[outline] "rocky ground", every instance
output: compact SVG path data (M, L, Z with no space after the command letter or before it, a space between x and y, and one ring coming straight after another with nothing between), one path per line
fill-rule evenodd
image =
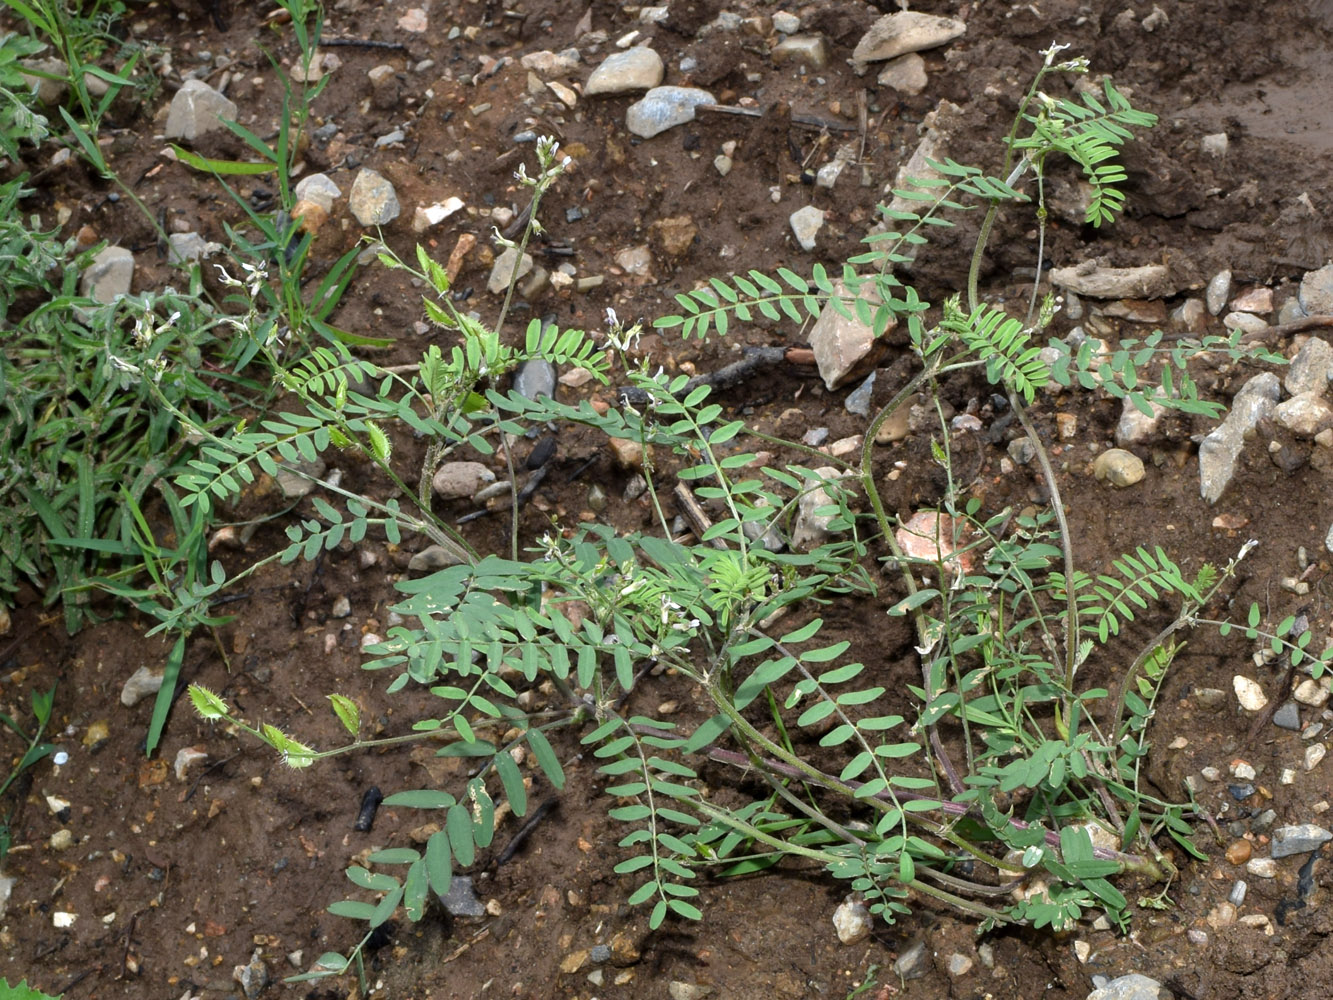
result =
M1314 317L1333 313L1328 36L1333 4L1278 0L1262 9L1234 0L1165 4L1054 0L1033 4L922 2L924 46L887 58L878 7L848 0L801 4L675 0L660 8L534 0L376 4L344 0L330 7L315 74L325 74L294 211L316 232L316 274L374 229L405 259L419 242L456 270L459 302L493 320L512 266L490 237L521 223L524 203L512 175L541 135L555 135L573 164L543 205L547 235L524 260L515 315L598 329L606 309L646 321L675 309L671 296L714 274L838 264L854 252L917 150L998 171L1002 136L1047 45L1066 41L1161 123L1129 146L1126 216L1100 230L1084 225L1078 174L1056 170L1044 261L1029 214L1006 211L983 264L984 297L1021 310L1037 273L1064 294L1055 335L1114 342L1162 328L1170 337L1240 328L1294 362L1289 366L1201 366L1200 393L1227 404L1229 417L1139 420L1103 393L1045 394L1035 412L1058 468L1080 559L1091 567L1136 544L1161 545L1187 566L1228 561L1249 537L1260 541L1218 615L1259 602L1270 621L1301 613L1322 648L1333 624L1327 596L1333 413L1325 399L1333 353ZM1327 683L1300 678L1287 700L1281 668L1240 643L1199 634L1174 666L1155 723L1150 777L1169 798L1190 790L1214 822L1196 837L1209 862L1186 861L1164 909L1142 908L1128 937L1091 923L1061 937L1014 930L977 937L973 924L929 905L849 946L833 930L839 889L799 868L706 887L704 923L647 931L645 914L629 906L594 769L570 742L567 790L515 860L475 876L476 897L414 925L398 921L367 962L376 997L843 997L873 979L866 996L1049 997L1305 997L1328 979L1329 802ZM385 808L369 832L352 829L364 794L453 776L431 753L383 752L293 774L262 748L175 711L158 761L139 752L150 704L124 695L127 678L166 655L133 617L67 637L32 599L14 608L0 699L17 716L28 689L59 681L56 715L65 764L40 769L24 793L0 900L0 975L72 997L348 996L353 980L294 987L276 981L355 941L355 926L323 911L344 893L343 867L367 849L409 843L415 819ZM239 139L210 126L220 112L271 138L298 51L267 5L133 6L123 24L131 38L153 41L162 91L114 107L106 147L113 166L173 236L161 249L146 219L77 161L43 147L25 167L43 179L23 208L69 235L113 244L84 286L98 296L179 282L181 261L213 253L244 216L212 180L163 154L166 136L216 158L244 154ZM321 562L268 569L218 637L194 640L186 674L319 745L336 742L335 722L304 708L332 689L354 694L387 733L409 726L413 710L359 670L361 637L382 627L413 552L368 542ZM889 347L866 401L832 375L818 341L819 366L787 362L722 396L751 425L833 447L865 432L865 404L887 401L907 370L901 343ZM645 523L631 468L590 432L561 428L554 466L522 518L525 537L581 515L626 528ZM1022 450L977 383L957 381L944 390L976 466L973 490L990 509L1045 500ZM409 280L368 260L334 317L342 329L398 340L384 363L413 361L433 336ZM764 323L704 342L651 333L638 347L656 363L690 374L721 368L742 344L805 348L813 331ZM909 420L882 443L887 502L904 514L937 498L926 433ZM910 276L930 302L962 288L979 219L971 215L922 250ZM910 635L852 604L828 609L830 625L868 635L884 650L884 678L900 686L912 676ZM235 567L283 543L280 523L220 555ZM467 529L479 550L503 545L502 529L482 518ZM555 389L568 402L595 394L566 370ZM1111 994L1092 991L1131 972L1152 978ZM261 211L274 194L246 181L241 192ZM465 492L440 504L456 518L474 509ZM664 677L652 694L664 703L681 695Z

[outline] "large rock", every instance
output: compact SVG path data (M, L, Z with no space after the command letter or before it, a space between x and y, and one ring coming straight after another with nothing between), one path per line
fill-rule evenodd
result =
M1283 382L1284 387L1288 394L1295 396L1307 392L1324 392L1330 377L1333 376L1333 346L1320 337L1310 337L1303 345L1292 360Z
M1154 299L1172 294L1176 290L1170 280L1168 268L1162 264L1127 268L1102 267L1093 261L1086 261L1078 265L1051 270L1051 280L1053 284L1082 296L1099 299Z
M626 123L628 130L642 138L651 138L671 128L694 120L697 105L716 103L713 95L703 89L674 86L654 87L627 110Z
M1308 272L1302 278L1299 293L1300 304L1308 315L1333 314L1333 264L1328 264L1318 269Z
M483 487L496 481L494 473L482 463L470 461L457 461L443 464L432 477L432 488L435 494L442 499L451 499L470 498Z
M132 251L118 246L108 246L95 255L91 263L81 276L80 289L83 295L100 303L109 304L119 297L130 293L135 264Z
M844 316L831 301L824 306L810 333L809 339L819 372L829 390L833 390L872 369L885 348L883 339L876 340L872 328L859 320L851 303L845 303L852 316ZM872 283L867 280L860 289L859 296L875 308L882 302ZM835 294L847 299L849 293L845 285L839 280L835 285ZM896 326L896 317L891 317L886 332Z
M664 74L664 66L661 57L652 49L646 46L637 46L626 51L610 54L591 74L584 89L585 96L611 95L640 90L650 90L660 84Z
M898 11L879 18L859 41L852 55L852 64L858 73L863 73L868 63L888 60L905 54L937 47L966 33L966 24L961 20L911 11Z
M192 78L186 80L171 102L165 129L165 138L192 141L207 132L223 128L222 119L235 120L237 113L237 105L203 81Z
M397 218L400 213L400 206L394 187L391 182L376 171L368 168L362 168L353 182L349 197L349 209L362 226L382 226Z
M1200 488L1202 498L1209 503L1215 503L1222 495L1234 474L1237 461L1244 448L1246 435L1256 427L1260 420L1271 416L1280 397L1281 387L1277 376L1271 373L1262 373L1251 378L1234 398L1231 410L1222 423L1205 437L1199 448Z

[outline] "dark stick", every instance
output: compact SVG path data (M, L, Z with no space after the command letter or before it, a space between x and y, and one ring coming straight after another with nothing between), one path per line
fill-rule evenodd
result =
M791 349L778 347L753 347L744 349L742 360L727 365L717 371L696 376L689 380L676 396L682 398L699 385L708 385L716 389L729 389L786 360ZM646 390L628 386L618 388L617 397L621 403L636 406L646 406L651 398Z
M496 859L492 866L492 870L496 870L510 860L548 813L558 806L560 800L554 796L545 800L535 808L532 814L516 832L512 838Z
M364 793L361 803L359 812L353 828L355 832L369 832L372 828L378 809L385 797L377 786L372 786Z
M401 42L384 41L365 39L337 38L322 38L319 43L323 46L332 46L374 48L396 50L403 50L407 47Z

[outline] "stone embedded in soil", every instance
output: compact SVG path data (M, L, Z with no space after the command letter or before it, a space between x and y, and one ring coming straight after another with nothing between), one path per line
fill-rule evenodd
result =
M1172 294L1176 290L1170 280L1169 269L1164 265L1147 265L1138 267L1116 268L1099 266L1095 261L1086 261L1078 265L1053 269L1049 275L1053 284L1089 298L1104 299L1154 299Z
M1113 448L1101 453L1093 463L1093 471L1096 478L1108 482L1114 486L1122 488L1136 484L1144 478L1145 470L1143 461L1132 453L1118 448Z
M791 35L800 31L801 21L799 16L787 11L777 11L772 14L772 22L774 30L785 35Z
M1299 292L1299 302L1307 315L1333 314L1333 264L1327 264L1323 267L1307 272L1302 279Z
M1149 407L1152 411L1152 415L1146 414L1127 398L1122 403L1122 412L1115 431L1116 445L1139 444L1152 440L1157 434L1162 417L1167 410L1163 405L1150 402Z
M807 34L788 37L773 47L770 55L774 64L778 66L793 64L802 65L815 70L821 70L827 67L829 59L828 46L822 35L816 34Z
M819 317L810 331L809 340L820 375L829 391L835 389L871 370L886 349L883 338L875 339L873 328L861 322L851 304L843 304L852 316L844 316L830 300L823 307ZM858 295L873 307L878 307L882 302L870 281L863 281ZM846 285L837 280L833 294L842 298L849 296ZM896 321L891 318L886 332L896 326Z
M68 88L69 69L67 63L54 57L34 60L25 60L20 63L20 72L23 80L39 103L49 106L57 105L63 102Z
M839 940L844 945L856 943L866 938L871 932L873 919L864 903L848 898L835 909L832 921Z
M1245 864L1250 859L1252 852L1252 845L1248 840L1238 839L1230 844L1226 850L1225 855L1228 862L1233 865L1237 866Z
M163 672L152 670L146 666L140 666L126 681L122 688L120 699L123 706L131 707L150 695L156 694L163 684Z
M276 482L283 497L290 500L304 497L314 490L316 485L315 481L324 475L327 466L322 458L313 462L301 461L294 463L279 462Z
M401 209L393 184L375 170L363 167L354 179L349 196L349 210L362 226L382 226L397 218Z
M1233 680L1233 689L1242 708L1248 711L1259 711L1266 707L1268 700L1261 686L1253 680L1242 675L1234 675Z
M879 86L892 88L900 94L908 96L919 95L929 83L924 59L916 53L910 53L891 60L883 67L876 80Z
M17 879L12 876L0 874L0 917L4 916L15 885L17 884Z
M789 220L792 231L801 247L807 251L813 251L816 247L816 238L819 231L823 227L826 212L816 207L808 205L792 213Z
M418 206L414 211L412 226L414 232L420 233L438 224L465 207L463 200L455 196L444 201L427 206Z
M698 235L698 229L690 215L681 215L662 219L654 223L653 227L661 244L663 252L670 257L682 257L689 251Z
M221 249L219 244L209 242L196 232L169 234L168 239L167 261L170 265L187 266L200 261Z
M312 202L321 206L327 212L332 210L334 200L342 196L342 191L334 181L325 174L321 173L314 173L301 178L295 186L294 193L297 199Z
M1237 461L1244 448L1247 434L1253 430L1261 420L1271 416L1281 394L1281 385L1276 375L1266 372L1252 377L1234 397L1231 410L1222 423L1205 437L1199 448L1200 494L1207 503L1215 503L1221 497L1235 472Z
M1323 430L1333 427L1333 407L1323 397L1319 390L1302 393L1280 403L1274 408L1273 417L1275 421L1298 437L1312 439Z
M971 958L961 953L953 953L947 961L947 968L949 975L956 978L965 975L972 970L974 963Z
M909 53L938 47L966 33L966 24L961 20L911 11L900 11L879 17L858 42L852 54L853 69L862 74L867 63L884 61Z
M619 251L614 255L614 262L627 273L634 276L651 280L653 276L651 249L644 244Z
M130 293L135 266L134 257L130 250L117 246L108 246L96 254L80 279L80 293L100 303L108 304L120 297Z
M948 156L948 133L946 125L941 122L941 118L956 119L962 115L962 108L946 100L941 100L935 109L925 115L920 126L926 130L910 158L899 166L892 189L910 189L912 180L940 180L943 176L930 162L943 163ZM889 205L890 212L916 212L920 207L922 202L895 195ZM880 222L871 228L871 233L887 231L890 223ZM915 257L915 247L902 247L897 252L905 256Z
M669 1000L705 1000L714 993L713 987L677 980L669 982L667 991Z
M517 269L517 279L521 279L533 270L534 262L531 254L523 253L521 259L517 247L507 247L495 260L487 284L488 291L493 294L499 294L505 292L514 278Z
M629 107L626 114L626 126L629 131L642 138L651 138L671 128L694 120L696 107L701 104L716 104L714 96L703 89L673 86L651 88L643 98Z
M584 89L585 96L611 95L640 90L650 90L660 84L664 74L664 66L661 57L651 47L638 46L625 51L611 54L591 73Z
M270 980L268 969L262 958L262 949L256 948L252 954L250 961L244 966L239 965L234 967L233 974L233 979L240 984L242 992L246 1000L256 1000L269 984Z
M1322 845L1333 838L1333 833L1315 824L1306 823L1281 827L1274 830L1272 835L1271 858L1276 859L1317 850Z
M436 496L446 500L472 497L483 487L495 481L495 474L487 467L480 462L468 461L458 461L442 464L432 477L432 488Z
M514 378L514 390L526 399L535 400L541 397L553 397L557 382L557 372L555 366L549 361L543 358L532 358L519 365Z
M1323 744L1319 743L1314 743L1306 748L1303 757L1303 764L1305 771L1309 772L1314 770L1326 755L1327 751Z
M193 78L186 80L171 101L164 133L167 139L180 139L191 141L211 131L223 129L222 119L235 120L237 116L237 105L203 81Z
M1230 292L1232 277L1232 273L1229 269L1225 269L1214 276L1208 283L1205 293L1205 302L1209 313L1215 316L1219 315L1226 304Z
M846 410L851 414L864 417L868 416L877 374L876 372L872 372L859 387L848 395L844 405Z
M1291 361L1283 381L1283 387L1289 395L1296 396L1306 392L1324 392L1333 373L1333 346L1321 337L1313 336L1306 340Z
M194 765L206 759L209 755L199 747L182 747L177 753L174 760L173 769L178 781L185 781L190 770Z
M1328 702L1330 695L1330 687L1327 677L1316 680L1312 678L1306 678L1294 689L1293 698L1299 703L1314 707L1321 707Z
M1088 994L1087 1000L1158 1000L1165 991L1160 983L1150 977L1137 973L1131 973L1117 978ZM1235 920L1234 906L1231 906L1231 923ZM1226 907L1232 904L1219 904Z
M414 554L409 561L407 567L409 572L420 573L426 573L435 572L455 565L459 565L462 561L457 554L441 545L433 544Z
M1226 330L1233 331L1238 329L1247 333L1257 333L1262 332L1268 328L1268 323L1262 318L1246 312L1231 311L1223 318L1222 323Z
M1301 727L1299 708L1295 702L1286 702L1275 711L1272 721L1275 726L1292 731L1298 731Z
M486 915L485 907L475 894L473 887L473 879L469 876L456 875L451 879L448 892L439 897L446 910L453 917L481 917Z
M814 512L819 508L831 505L832 501L825 487L820 485L804 493L800 498L790 544L793 551L807 552L819 546L833 536L829 526L836 515L819 515ZM842 474L840 469L826 466L813 470L815 479L824 482L835 482Z
M918 941L900 954L893 966L893 973L902 980L910 980L924 977L931 968L931 954L925 941Z
M964 571L971 572L973 560L972 554L968 552L955 556L956 550L970 543L972 537L965 523L959 528L950 516L933 510L923 510L914 514L895 531L895 539L906 557L916 560L926 560L932 562L944 561L948 564L959 564Z
M1273 309L1273 294L1272 289L1266 286L1258 286L1247 290L1236 297L1231 303L1231 308L1236 311L1261 315L1270 314Z

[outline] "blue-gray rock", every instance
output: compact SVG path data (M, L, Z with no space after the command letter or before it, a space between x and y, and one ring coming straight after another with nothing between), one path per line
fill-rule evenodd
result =
M893 969L895 975L904 980L921 978L930 970L931 958L926 942L919 941L900 954L894 964Z
M171 102L164 132L166 138L191 141L208 132L224 128L222 119L235 120L237 113L237 105L203 81L193 78L186 80Z
M714 96L703 89L672 86L651 88L641 100L630 106L627 112L626 125L629 131L642 138L651 138L671 128L694 120L697 105L716 103Z
M486 914L485 907L476 896L473 889L473 879L469 876L454 875L450 883L449 891L439 898L449 914L456 917L480 917Z
M195 231L186 233L173 233L168 236L168 263L175 265L184 266L197 262L217 251L220 247L216 244L211 244Z
M611 950L608 945L600 944L592 947L589 953L589 957L592 962L598 964L602 964L610 960L611 956Z
M1319 826L1308 823L1277 828L1272 835L1271 857L1275 859L1313 851L1329 840L1333 840L1333 833Z
M524 362L518 367L514 380L514 389L519 395L531 400L535 400L543 396L554 397L558 372L553 364L542 358L534 358Z
M1329 264L1316 270L1308 272L1302 278L1299 293L1300 304L1307 315L1333 314L1333 264Z
M1133 973L1119 977L1089 994L1086 1000L1160 1000L1171 996L1170 991L1165 991L1159 982L1141 974Z
M117 298L130 293L135 264L133 255L130 250L117 246L108 246L95 255L91 263L80 278L80 290L83 295L103 304L111 303Z
M1275 711L1272 721L1276 727L1294 731L1301 729L1299 707L1294 701L1288 701Z
M1306 341L1292 360L1282 383L1288 395L1296 396L1306 392L1323 392L1333 372L1333 346L1320 337L1314 336Z
M1247 883L1243 880L1237 880L1234 884L1228 896L1228 901L1238 907L1242 905L1246 896L1248 888Z
M868 416L877 372L872 372L859 387L850 394L845 401L845 407L848 412L863 417Z
M1252 431L1262 419L1271 416L1281 393L1281 384L1274 373L1262 373L1251 378L1234 398L1231 410L1220 426L1206 436L1200 446L1199 455L1201 497L1209 503L1215 503L1222 495L1234 474L1237 462L1244 447L1247 432Z

